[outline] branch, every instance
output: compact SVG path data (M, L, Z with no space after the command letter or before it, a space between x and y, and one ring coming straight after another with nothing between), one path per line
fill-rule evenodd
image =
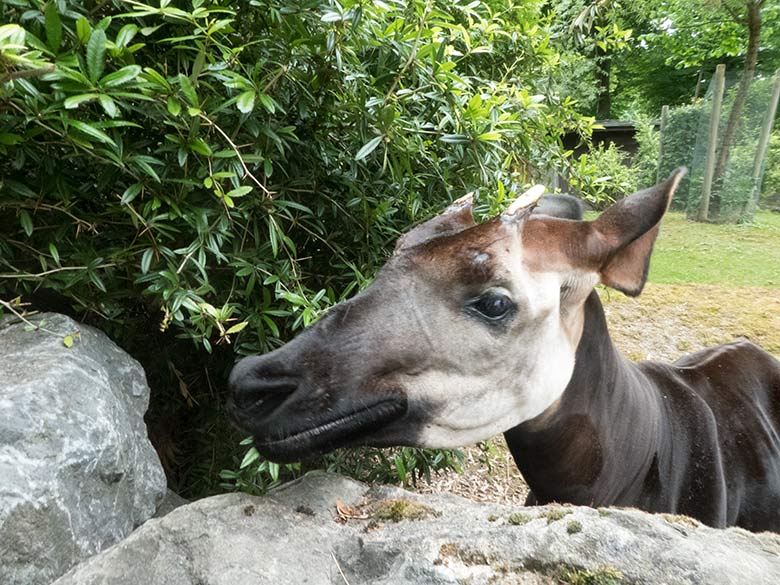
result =
M0 274L0 278L14 279L41 278L58 272L69 271L90 270L90 267L82 266L75 267L61 267L35 274L26 273L22 274ZM91 269L99 269L117 266L113 263L99 265Z
M15 310L11 303L5 301L0 298L0 304L7 309L23 322L29 326L34 328L35 331L39 330L50 334L58 337L62 336L59 333L46 329L41 326L34 323L25 318L23 314Z
M49 65L49 66L37 69L7 72L0 80L0 84L17 79L36 77L55 71L55 65Z
M391 98L397 87L403 75L404 75L415 59L424 26L425 21L432 7L431 2L428 2L425 9L418 22L418 31L409 56L403 67L394 80L390 88L385 97L385 103Z
M280 77L286 73L288 69L288 65L283 65L275 75L267 82L262 91L262 93L267 93L273 85L277 82Z
M205 121L209 126L214 128L229 144L236 154L244 171L245 175L252 179L252 180L268 197L272 197L273 193L266 188L264 184L259 181L249 170L237 146L225 132L214 122L203 113L199 113L199 117Z

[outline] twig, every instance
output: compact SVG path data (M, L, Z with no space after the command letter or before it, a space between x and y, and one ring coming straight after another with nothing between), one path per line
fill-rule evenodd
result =
M411 65L415 58L417 53L417 49L420 41L424 26L425 20L432 7L430 0L426 5L426 6L424 11L418 22L418 31L408 59L399 73L395 78L390 88L385 97L385 103L391 98L401 79Z
M264 184L259 181L249 170L237 146L227 134L214 122L204 114L200 113L199 115L207 124L215 129L230 145L236 154L244 171L245 175L252 179L252 180L268 197L272 197L273 193L266 188Z
M185 256L176 272L176 274L180 274L184 268L186 264L194 254L195 250L193 250Z
M288 69L288 65L283 65L279 70L268 82L263 88L262 93L267 93L272 86L276 83L280 77L286 73Z
M26 273L24 274L0 274L0 278L16 279L35 278L41 278L48 275L64 271L89 270L91 267L81 266L75 267L61 267L35 274ZM113 267L117 265L113 263L99 265L91 269L99 269Z
M17 311L14 308L9 302L0 299L0 305L6 308L24 323L33 328L50 334L58 337L62 336L60 334L50 330L46 329L41 326L34 323L30 321Z
M36 77L55 71L55 65L49 65L49 66L37 69L18 71L12 71L4 75L0 80L0 84L17 79Z
M336 557L332 550L331 555L341 576L344 581L346 585L350 585L349 582L344 574Z

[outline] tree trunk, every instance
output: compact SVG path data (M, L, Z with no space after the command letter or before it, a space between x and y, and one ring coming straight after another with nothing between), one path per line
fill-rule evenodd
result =
M697 78L693 99L694 103L699 97L701 84L702 84L704 65L700 66Z
M762 23L761 10L764 0L752 0L747 3L747 11L748 45L744 68L735 99L729 115L726 127L723 133L720 151L715 169L713 180L715 184L721 180L729 160L731 149L735 140L740 118L756 68Z
M597 53L596 80L598 93L596 107L596 118L602 120L610 119L611 115L611 93L610 89L612 57L599 49Z

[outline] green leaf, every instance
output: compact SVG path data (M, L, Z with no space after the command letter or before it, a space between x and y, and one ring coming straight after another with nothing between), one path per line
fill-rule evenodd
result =
M0 145L9 146L15 145L24 141L23 137L17 134L9 133L0 133Z
M461 144L469 143L470 139L468 136L460 134L445 134L440 137L441 141L446 143Z
M181 112L181 104L175 97L171 96L167 100L167 109L169 113L173 116L177 117Z
M279 477L280 469L280 465L277 463L268 461L268 470L272 480L274 482L278 481Z
M94 93L89 93L68 97L63 103L65 109L75 109L81 104L98 98L100 94Z
M82 45L86 45L90 38L91 33L91 29L90 25L88 21L85 17L80 17L76 22L76 28L77 36Z
M150 268L154 253L153 248L149 248L143 252L141 263L141 271L143 274L147 274Z
M50 243L49 246L50 255L51 255L57 265L61 264L60 263L60 259L57 247L54 243Z
M68 120L68 125L102 142L116 147L116 143L105 133L91 125L83 122L70 119L72 120Z
M152 167L151 164L155 164L159 162L157 159L142 155L137 155L132 158L132 162L137 166L148 176L152 178L155 182L159 183L160 179L158 175Z
M271 332L272 336L278 337L280 336L280 332L277 326L273 320L267 315L262 315L262 319Z
M240 469L244 469L250 465L260 457L259 453L255 447L252 447L245 455L240 465Z
M501 138L501 133L497 132L486 132L477 136L477 141L499 141Z
M118 116L120 112L114 100L110 96L106 95L99 95L99 102L108 116L114 118Z
M63 33L62 24L56 2L54 0L50 0L46 5L44 12L45 20L46 39L48 46L55 54L61 46Z
M186 76L182 74L179 74L178 77L180 87L183 94L192 107L196 108L199 106L198 97L195 89L190 79Z
M149 67L145 67L143 71L143 77L146 81L155 85L163 91L169 91L171 86L166 78L161 75L158 71Z
M115 44L118 47L125 48L137 33L139 29L136 24L127 24L121 28L119 32L116 37Z
M275 106L274 102L271 97L261 92L258 97L258 98L262 106L270 113L275 113Z
M233 189L226 194L228 197L235 198L239 198L251 192L253 188L250 186L242 186L237 188Z
M134 200L141 191L142 187L141 183L134 183L125 190L120 200L120 204L124 205L128 204Z
M62 340L63 341L63 345L67 348L71 348L74 344L74 339L72 335L65 335Z
M227 335L234 334L238 333L248 326L248 322L244 321L245 322L238 323L230 327L226 332Z
M236 104L237 108L243 113L247 114L251 112L254 108L255 100L255 91L246 91L239 95L237 99Z
M120 86L134 80L142 71L141 67L137 65L130 65L122 68L103 77L100 81L100 85L107 88Z
M100 291L104 292L108 291L107 290L104 283L100 277L94 272L89 272L88 275L90 280Z
M26 210L21 210L20 215L20 223L26 235L29 237L33 234L33 225L31 217Z
M11 45L23 46L25 41L26 31L17 24L7 24L5 25L0 25L0 41L4 41L2 44L6 46Z
M92 31L87 47L86 56L86 61L88 76L92 83L96 83L100 78L104 70L105 64L106 40L105 32L101 29L96 29Z
M375 150L382 140L383 136L377 136L371 140L362 147L360 149L355 156L355 160L358 161L365 159L369 154Z
M189 148L193 151L199 154L206 156L211 156L213 153L212 149L209 146L203 139L199 138L189 143Z

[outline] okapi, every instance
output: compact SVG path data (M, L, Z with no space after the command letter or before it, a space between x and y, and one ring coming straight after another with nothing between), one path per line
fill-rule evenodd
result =
M531 492L528 503L564 502L595 506L633 506L648 511L689 515L715 528L734 524L755 531L780 529L780 361L746 340L700 351L669 364L648 361L633 363L621 356L610 339L602 306L594 287L598 282L634 297L643 290L660 221L685 170L678 170L665 182L618 201L592 222L532 213L533 203L522 197L499 216L478 225L473 221L470 200L460 200L440 215L405 234L373 283L357 296L332 308L315 324L287 344L269 354L242 359L231 372L232 416L239 426L253 435L258 451L274 461L292 461L314 452L358 444L451 448L485 440L502 431Z

